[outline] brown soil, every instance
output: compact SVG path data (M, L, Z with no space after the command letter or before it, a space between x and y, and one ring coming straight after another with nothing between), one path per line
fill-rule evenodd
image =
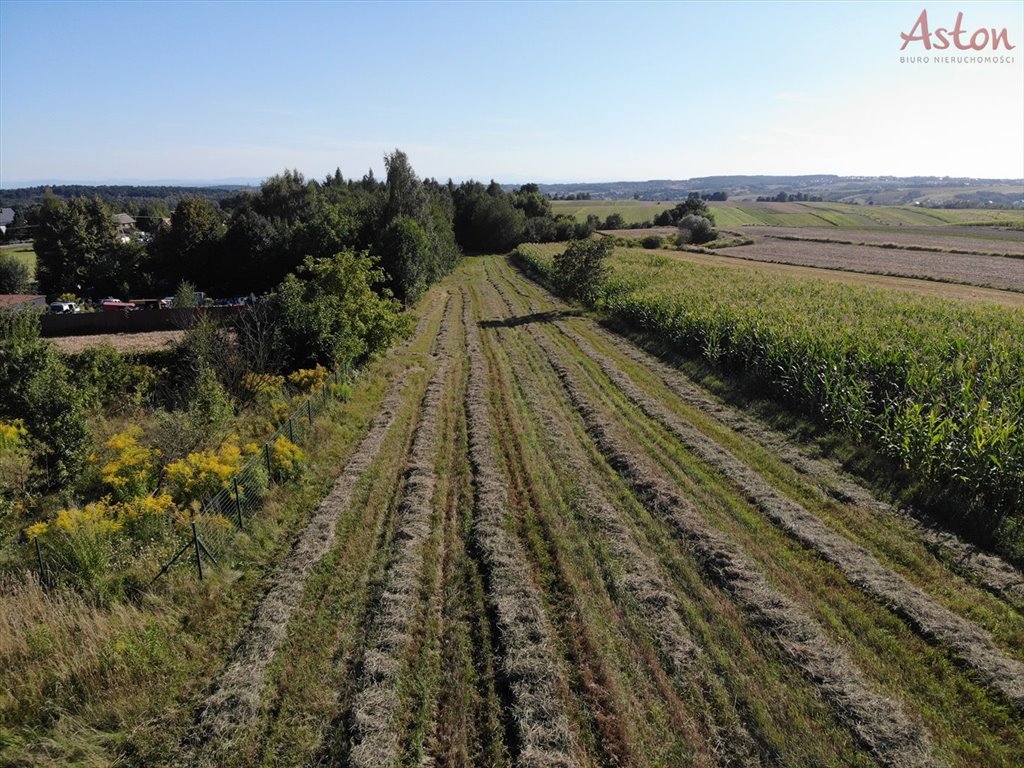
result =
M121 352L147 352L168 349L181 340L185 331L160 331L144 333L110 334L58 337L47 339L63 353L76 353L104 345L110 345Z
M872 246L798 240L765 239L750 245L719 249L716 253L748 260L787 264L846 271L934 279L1009 290L1024 291L1024 260L1003 257L927 251L913 251Z

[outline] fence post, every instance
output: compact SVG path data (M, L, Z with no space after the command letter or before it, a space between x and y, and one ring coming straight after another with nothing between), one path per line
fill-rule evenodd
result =
M236 515L239 528L244 529L240 499L239 484L238 486L237 475L233 480L233 487L236 504Z
M264 444L264 455L268 476L268 485L273 482L271 457L270 446L269 442Z
M45 571L44 563L42 558L38 535L34 537L34 542L39 572L40 583L44 591L48 591L48 582Z
M194 519L191 524L196 565L200 581L204 580L199 541L196 526Z

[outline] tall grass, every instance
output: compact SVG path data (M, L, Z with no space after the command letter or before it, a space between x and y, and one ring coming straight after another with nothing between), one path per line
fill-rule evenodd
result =
M1024 552L1024 415L1024 310L922 297L902 292L676 261L652 261L647 253L618 250L597 307L610 318L658 336L682 352L748 375L770 395L898 461L919 485L920 494L1019 560ZM521 261L544 277L552 267L551 250L527 246L520 249Z

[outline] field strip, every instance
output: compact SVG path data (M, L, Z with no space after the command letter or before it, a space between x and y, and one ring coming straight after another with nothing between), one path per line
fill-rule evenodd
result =
M505 526L508 498L505 482L500 473L487 406L485 359L469 301L464 293L463 320L470 363L466 402L470 457L474 472L475 503L477 514L474 530L488 574L490 601L494 607L500 638L504 653L501 664L514 698L513 720L519 739L518 766L577 766L569 723L562 699L566 684L555 655L540 596L530 577L521 545L511 537Z
M559 320L555 325L589 357L595 361L614 384L649 417L663 424L691 451L739 487L763 513L795 538L818 552L835 565L856 585L902 616L922 633L947 646L962 659L985 675L991 684L1018 707L1024 707L1024 664L1005 655L985 630L947 610L903 577L882 565L870 552L833 531L804 507L780 494L740 460L646 394L608 358Z
M930 765L932 761L928 737L920 727L909 720L898 703L874 691L843 649L827 637L821 627L787 597L769 585L764 576L721 533L710 526L690 503L678 495L657 469L626 446L610 420L602 415L579 386L579 382L548 339L530 324L527 329L547 355L567 393L602 453L652 513L668 520L697 555L708 575L734 596L743 608L774 638L784 652L814 683L843 716L845 723L882 764L894 766Z
M971 249L954 245L946 247L938 245L924 245L883 240L875 242L850 240L827 237L804 236L788 234L784 235L765 233L758 233L767 239L789 241L828 243L883 248L897 250L917 251L1008 258L1024 258L1024 253L1005 252Z
M948 561L955 569L972 577L982 586L992 592L1010 597L1019 602L1024 600L1024 574L1001 558L984 551L926 519L896 508L876 498L873 494L827 462L809 456L779 432L715 398L680 371L626 338L584 318L575 318L596 337L630 361L657 374L661 381L683 404L709 415L725 426L744 435L767 449L803 476L813 479L820 487L821 492L844 503L853 504L875 514L897 519L933 549L945 553ZM523 292L515 280L508 284L527 300L533 301L534 297ZM568 308L558 298L550 296L553 306ZM550 297L546 291L530 282L530 287Z
M218 765L208 742L228 746L248 727L260 710L266 670L285 637L289 620L302 595L312 570L331 547L339 518L350 504L358 480L376 458L400 408L405 391L405 379L396 376L368 430L328 494L317 508L287 558L279 567L271 581L271 586L256 608L252 618L241 637L230 662L214 683L211 691L198 708L197 724L184 745L183 758L187 765ZM398 349L404 349L426 332L431 313L424 313L419 320L415 334Z
M707 266L722 267L743 270L752 270L804 279L809 278L909 292L921 295L937 296L946 299L982 301L1016 307L1024 306L1024 295L1021 291L1007 290L959 282L943 281L903 275L890 275L830 267L811 266L742 256L742 249L749 246L739 246L736 253L711 254L688 251L663 252L671 258L684 260Z
M567 422L557 417L553 408L538 402L534 408L552 456L568 470L567 476L572 478L576 512L587 521L588 527L608 548L621 571L607 576L615 583L615 591L631 596L626 603L638 616L643 627L653 636L657 653L675 686L693 691L703 709L699 714L704 723L698 738L715 764L755 766L761 764L754 740L738 718L729 716L716 706L704 689L716 673L703 656L703 650L691 637L681 616L679 601L662 576L662 566L643 549L620 511L609 501L607 493L594 477L595 468L586 457L577 436ZM540 392L551 386L527 366L517 366L513 372L524 391ZM572 412L572 406L556 382L556 390L545 395L564 398L564 407ZM543 366L550 368L541 352Z
M397 552L388 570L378 612L374 619L373 641L364 658L362 686L353 704L354 742L350 756L352 764L364 768L395 765L401 758L397 715L402 707L398 687L401 669L412 641L411 630L420 597L425 545L430 535L436 485L435 462L438 446L440 410L451 367L452 355L449 346L449 331L453 321L454 310L451 302L447 308L437 345L439 364L428 384L422 402L422 415L413 437L403 497L398 509Z

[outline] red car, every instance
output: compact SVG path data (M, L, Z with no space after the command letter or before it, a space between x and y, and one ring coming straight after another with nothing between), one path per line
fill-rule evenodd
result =
M112 298L108 298L101 302L101 307L102 311L113 311L130 310L135 309L135 304Z

